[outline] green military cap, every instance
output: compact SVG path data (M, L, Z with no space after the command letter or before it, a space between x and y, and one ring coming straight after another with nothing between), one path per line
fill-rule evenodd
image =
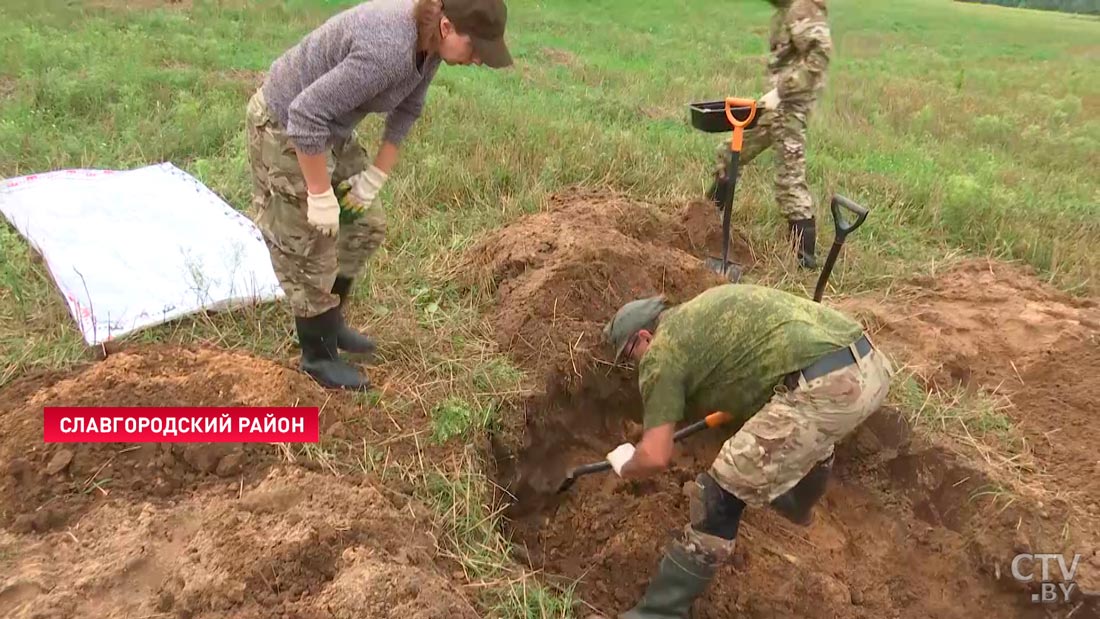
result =
M666 308L666 298L662 295L631 301L620 308L611 321L607 323L603 331L603 336L615 349L615 361L619 359L631 337L641 329L653 330L659 316Z
M503 0L446 0L443 4L443 12L454 24L460 34L469 35L474 48L481 60L490 68L500 68L512 66L513 60L504 38L507 19L507 8Z

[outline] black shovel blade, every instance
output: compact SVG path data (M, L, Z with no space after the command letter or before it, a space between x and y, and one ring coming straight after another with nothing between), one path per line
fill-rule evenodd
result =
M708 257L704 263L706 268L711 271L726 278L731 283L735 283L739 282L743 274L742 270L736 263L727 260L725 261L720 257Z
M568 471L565 478L559 487L558 493L568 490L575 482L578 477L585 475L612 470L611 464L606 460L577 467Z
M563 480L556 493L559 494L563 493L569 490L574 484L577 478L571 473Z

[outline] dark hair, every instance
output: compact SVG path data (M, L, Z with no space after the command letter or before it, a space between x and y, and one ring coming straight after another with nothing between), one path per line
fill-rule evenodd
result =
M439 25L443 15L442 0L417 0L413 12L418 31L418 48L432 52L437 51L441 38Z

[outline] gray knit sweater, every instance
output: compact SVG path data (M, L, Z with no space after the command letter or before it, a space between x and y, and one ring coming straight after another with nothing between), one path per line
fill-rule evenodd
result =
M431 56L419 69L416 65L417 28L412 14L413 0L370 0L334 16L273 62L262 90L269 107L278 118L298 150L305 154L318 154L327 150L335 141L345 139L368 113L387 113L383 140L399 145L422 112L427 89L439 66L439 56Z

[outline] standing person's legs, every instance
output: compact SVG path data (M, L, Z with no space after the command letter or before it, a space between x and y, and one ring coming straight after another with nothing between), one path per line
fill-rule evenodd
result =
M360 275L369 258L381 243L385 232L385 220L380 199L363 213L356 216L346 212L341 212L341 223L336 245L337 259L337 272L331 291L339 297L339 305L343 308L350 297L353 284ZM367 154L358 141L358 133L351 136L334 147L335 166L332 176L332 185L338 196L345 194L338 186L371 165ZM351 352L371 355L377 347L371 339L345 326L338 334L338 347Z
M370 384L357 370L340 359L336 346L336 335L342 326L338 296L331 292L336 274L336 240L319 232L307 220L307 189L292 143L267 108L261 92L257 92L249 102L247 113L248 152L253 184L253 204L257 207L256 222L270 253L273 269L285 293L295 317L295 323L302 352L301 368L324 386L364 390Z
M353 281L360 276L367 263L384 240L386 232L386 217L380 197L360 215L347 221L342 219L337 249L338 271L338 278ZM337 147L336 154L336 170L332 176L335 185L368 168L370 163L365 152L354 136Z
M739 160L739 166L743 167L748 165L760 154L769 148L772 144L773 139L772 128L775 118L775 111L758 106L758 117L754 126L750 129L745 130ZM715 159L714 180L707 193L708 199L715 200L719 182L725 178L730 158L731 137L728 137L718 143L715 152Z
M781 212L787 220L789 233L801 266L811 268L816 266L815 250L816 240L816 227L814 218L813 201L806 177L806 129L811 103L798 101L782 101L778 107L773 132L778 159L774 185L776 202Z

